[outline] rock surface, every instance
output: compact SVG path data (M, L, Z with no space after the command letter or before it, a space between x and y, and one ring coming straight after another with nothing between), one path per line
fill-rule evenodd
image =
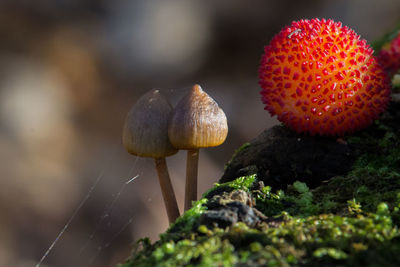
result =
M355 150L348 144L339 142L333 138L328 138L312 136L300 135L283 126L276 126L265 131L255 139L238 150L235 156L227 166L225 172L220 181L225 182L230 181L238 177L246 175L257 174L258 179L275 188L285 188L287 184L292 183L297 180L305 182L311 187L315 187L322 181L334 176L346 174L350 169L355 159Z

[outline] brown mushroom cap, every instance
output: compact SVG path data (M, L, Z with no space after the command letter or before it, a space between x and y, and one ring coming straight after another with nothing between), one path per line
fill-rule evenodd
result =
M168 134L170 141L176 148L183 149L189 149L218 146L225 141L228 132L227 119L224 112L210 96L202 90L200 86L196 84L192 88L189 93L180 100L174 110L169 123Z
M123 131L123 144L127 151L132 154L143 157L162 158L175 154L178 150L171 145L168 136L168 122L172 111L172 107L164 96L157 90L151 90L151 91L142 96L132 108L127 115Z

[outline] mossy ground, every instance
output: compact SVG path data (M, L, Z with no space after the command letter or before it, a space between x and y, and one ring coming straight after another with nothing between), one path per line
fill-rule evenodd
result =
M257 175L244 176L223 184L218 184L203 195L201 199L161 236L160 240L153 244L147 239L143 239L138 242L132 255L122 267L145 266L400 266L400 199L400 152L399 105L393 103L388 112L371 127L354 136L345 138L347 142L355 147L360 153L351 170L345 175L333 177L314 189L309 189L304 182L295 182L283 190L275 190L257 180ZM229 220L232 213L237 219ZM243 212L243 206L248 207Z

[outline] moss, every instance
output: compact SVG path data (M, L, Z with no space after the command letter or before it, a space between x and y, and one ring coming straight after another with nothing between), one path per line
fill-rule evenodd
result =
M279 215L283 220L279 227L266 226L261 230L252 229L241 223L225 229L204 229L194 237L178 240L164 240L164 242L157 242L153 245L145 245L145 249L135 254L131 260L123 266L238 266L286 266L296 265L317 266L323 265L362 266L368 262L369 266L396 266L400 261L396 255L400 250L400 234L397 227L393 226L391 218L392 210L385 204L379 204L376 213L354 214L350 216L340 216L332 214L324 214L300 218L292 216L285 212ZM365 260L371 252L375 256Z
M240 177L230 182L222 183L215 183L213 188L212 188L208 190L203 194L203 198L211 199L214 195L223 193L224 192L230 192L234 190L242 190L249 191L251 187L256 180L256 175L248 175L250 176L246 176Z
M323 208L314 196L315 192L311 192L304 183L297 182L288 188L286 194L282 190L272 193L269 186L262 187L261 190L252 190L250 181L255 179L251 177L242 177L233 182L228 183L227 186L237 186L240 181L247 183L247 189L256 200L257 206L268 211L279 223L275 224L266 223L259 229L250 228L245 224L240 222L224 229L218 228L209 229L203 225L193 230L194 222L205 209L208 200L204 198L196 203L195 207L190 210L173 225L167 233L162 236L161 240L151 245L147 239L140 241L143 247L141 251L135 253L127 263L121 266L127 267L136 266L294 266L300 265L313 266L330 265L353 266L395 266L400 263L396 253L400 253L400 233L397 227L398 223L400 203L400 195L398 191L394 202L386 203L381 202L375 205L371 204L366 209L353 198L331 206L331 211L336 210L340 213L326 213L318 214ZM179 239L171 233L174 228L186 221L186 227L180 227L181 234ZM328 184L320 188L331 188L338 176ZM272 212L269 206L275 206ZM398 181L400 177L394 177Z
M160 235L160 241L178 240L189 235L192 231L195 224L203 212L207 209L205 205L209 201L205 198L203 198L198 201L194 202L192 208L186 211L182 216L178 218L174 224L172 224L166 233Z

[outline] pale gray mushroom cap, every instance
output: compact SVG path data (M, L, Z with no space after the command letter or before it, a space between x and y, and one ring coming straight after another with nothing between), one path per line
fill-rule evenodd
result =
M192 88L189 93L180 100L174 109L170 121L168 131L169 139L174 146L179 149L191 149L218 146L224 142L228 132L227 119L224 112L210 96L202 90L200 86L196 84Z
M171 145L168 136L168 123L172 111L172 107L165 97L157 90L152 90L140 98L128 113L125 122L122 141L124 146L129 153L142 157L163 158L175 154L178 150Z

